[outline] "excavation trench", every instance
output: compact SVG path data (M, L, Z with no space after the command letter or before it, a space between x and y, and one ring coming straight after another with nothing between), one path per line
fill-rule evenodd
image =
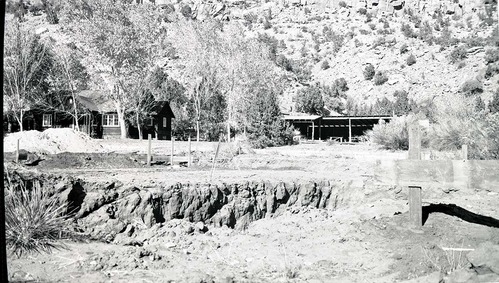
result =
M251 222L267 217L278 216L290 207L312 207L322 209L335 209L361 202L364 196L361 189L352 187L350 182L334 182L325 180L301 182L253 182L198 184L179 183L154 187L144 187L128 186L117 181L99 182L90 182L68 176L60 176L36 173L28 171L22 173L15 171L9 173L9 178L13 184L24 182L28 187L38 184L68 204L67 212L71 214L80 228L86 233L97 239L112 239L119 234L128 231L131 224L149 228L158 223L164 223L174 219L184 219L194 223L201 222L218 227L223 226L239 230L245 230Z

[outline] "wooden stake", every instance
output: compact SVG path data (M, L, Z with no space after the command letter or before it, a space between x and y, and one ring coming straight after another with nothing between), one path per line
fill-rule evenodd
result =
M174 147L174 142L175 138L173 135L171 138L171 157L170 159L171 167L173 170L173 163Z
M189 135L188 140L188 167L191 167L191 138Z
M216 160L219 153L220 147L222 141L222 137L220 135L219 143L218 143L216 151L214 156L212 168L210 176L210 181L211 183L212 178L215 168Z
M409 206L410 218L410 222L413 226L417 228L421 228L422 226L422 210L421 191L421 187L413 186L409 186Z
M19 163L19 157L20 143L20 139L17 139L16 151L15 156L15 162L18 163Z
M409 146L408 159L417 160L421 160L421 130L420 125L416 123L414 124L409 125Z
M462 152L462 159L464 160L468 160L468 146L466 145L462 145L461 154Z
M150 166L151 166L151 161L152 157L151 152L151 138L152 138L151 134L148 134L148 143L147 160L147 165Z

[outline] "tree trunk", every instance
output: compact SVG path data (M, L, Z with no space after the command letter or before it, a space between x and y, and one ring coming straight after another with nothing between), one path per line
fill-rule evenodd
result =
M142 140L143 139L142 134L141 127L139 119L139 113L140 112L136 111L136 121L138 130L139 140Z
M78 115L76 102L74 92L73 94L73 101L74 113L75 117L74 115L75 123L75 128L78 132L79 130L80 132L79 125L78 119L79 119Z
M197 118L196 123L197 139L196 141L199 143L200 139L200 129L199 118Z
M116 106L118 118L120 129L120 136L122 139L126 139L127 137L127 130L125 122L124 114L124 110L119 103L116 103Z
M16 118L18 121L20 128L20 132L23 132L23 118L24 114L22 110L21 110L19 114L19 117L16 116Z

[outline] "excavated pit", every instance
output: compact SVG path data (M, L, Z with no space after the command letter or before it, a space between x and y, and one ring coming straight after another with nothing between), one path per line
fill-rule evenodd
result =
M225 226L238 230L245 230L251 222L267 217L276 217L290 207L310 207L322 209L336 209L341 206L353 205L361 202L364 196L361 189L352 188L351 183L332 182L328 180L299 182L247 182L204 184L179 183L168 185L158 185L154 187L140 187L124 185L118 181L98 182L89 182L69 176L59 176L28 171L13 171L6 173L13 184L24 182L28 188L35 182L68 204L67 212L74 218L80 229L95 239L110 241L121 233L129 233L131 223L147 229L158 223L164 223L174 219L182 219L195 223L201 222L218 227Z

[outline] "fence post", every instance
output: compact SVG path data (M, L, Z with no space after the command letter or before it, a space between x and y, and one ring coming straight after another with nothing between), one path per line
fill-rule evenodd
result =
M151 134L148 134L148 142L147 159L147 165L150 166L151 164L151 158L152 160L151 151L151 141L152 137Z
M468 160L468 145L462 145L461 151L462 155L462 159L464 160Z
M422 210L421 187L417 186L409 186L409 213L410 223L417 228L422 228ZM409 146L408 159L413 160L421 160L421 128L418 122L410 125L408 130L409 134Z
M189 134L188 141L188 167L191 167L191 138Z
M19 163L19 159L20 143L20 138L18 138L17 141L16 149L15 158L15 162L18 163Z
M174 147L174 142L175 138L173 135L171 138L171 154L170 161L172 170L173 168L173 163Z

